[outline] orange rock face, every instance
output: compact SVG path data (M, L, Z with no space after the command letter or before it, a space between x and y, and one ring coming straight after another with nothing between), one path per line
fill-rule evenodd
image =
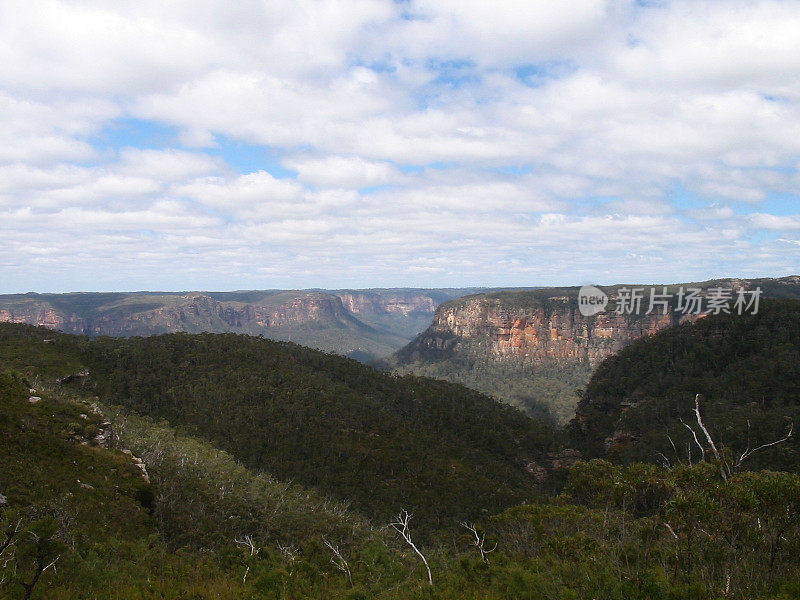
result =
M22 305L18 308L0 309L0 322L25 323L47 327L53 329L59 329L73 333L83 333L85 328L85 320L76 315L66 312L59 312L47 303L41 302L33 302Z
M563 297L551 298L537 306L511 307L496 298L479 297L472 300L442 306L435 316L434 323L417 341L431 349L450 349L456 351L465 346L470 346L475 350L488 353L497 360L535 364L551 359L559 361L587 361L593 366L636 339L655 333L663 328L677 324L679 318L671 312L637 316L604 313L591 317L581 315L575 302Z

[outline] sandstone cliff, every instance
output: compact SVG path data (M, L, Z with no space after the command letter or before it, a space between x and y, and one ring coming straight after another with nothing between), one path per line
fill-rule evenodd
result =
M605 287L611 299L608 311L588 317L581 314L577 299L579 288L543 288L536 290L497 292L464 297L441 305L436 311L432 325L409 345L396 353L394 360L398 364L444 360L456 355L467 353L489 361L529 365L536 365L550 361L563 362L586 362L594 366L637 339L685 321L694 321L705 316L676 310L674 297L666 313L659 307L648 315L645 302L642 310L634 314L616 314L615 305L621 285ZM800 298L800 277L787 277L779 279L729 279L666 286L669 293L675 293L677 289L694 287L701 290L700 296L707 299L711 289L717 287L752 290L762 288L762 298Z
M419 293L397 293L381 294L366 292L337 292L337 296L341 299L345 307L355 315L372 314L399 314L406 316L412 313L420 313L433 315L437 304L432 296Z
M507 302L507 298L489 295L444 305L438 310L430 328L403 351L405 362L434 359L461 352L480 353L486 358L502 362L535 365L549 360L562 361L587 361L594 366L635 339L678 323L679 317L673 312L636 316L607 313L585 318L580 314L575 298L562 296L541 298L532 297L526 305Z
M665 314L661 307L646 315L647 307L635 314L616 314L616 302L622 285L604 288L611 298L607 311L593 316L583 316L578 307L578 288L545 288L523 291L491 293L469 296L445 303L437 308L432 325L409 344L384 361L383 365L401 372L437 377L464 384L489 394L531 413L564 423L572 417L577 400L575 389L585 387L593 368L634 341L680 323L703 318L704 314L684 313L672 302ZM800 277L789 277L781 279L743 280L733 279L667 286L670 294L682 288L700 288L700 296L707 300L711 290L717 287L752 290L761 287L764 298L800 298Z
M72 312L58 309L47 302L39 301L34 301L29 303L21 303L0 307L0 322L24 323L42 326L67 332L80 334L86 332L87 324L86 320Z
M373 360L389 354L404 345L430 324L436 306L441 302L476 290L377 290L302 291L247 291L243 292L23 294L0 296L0 322L16 322L43 326L73 334L123 336L148 335L173 332L237 332L291 341L364 360Z

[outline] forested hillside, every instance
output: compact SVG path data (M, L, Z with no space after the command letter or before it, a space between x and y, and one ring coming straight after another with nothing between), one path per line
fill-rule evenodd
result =
M695 397L699 393L702 413L714 439L740 455L749 449L783 438L794 423L800 423L800 305L797 300L766 301L757 315L724 315L710 316L694 324L669 329L635 343L600 365L592 377L579 404L576 418L570 425L573 441L590 457L606 456L617 460L671 462L700 458L701 451L686 424L698 430L695 410ZM746 466L800 471L800 444L795 434L786 443L765 448L749 458Z
M412 376L402 377L378 372L355 361L290 344L234 334L176 334L132 339L84 338L57 334L52 344L41 344L42 330L0 324L6 346L18 348L17 364L24 368L26 361L51 361L63 355L73 371L87 367L91 374L84 386L107 401L168 422L189 433L212 441L248 466L319 489L349 502L363 513L381 520L403 507L414 510L421 525L449 527L454 520L472 518L535 497L538 483L525 468L558 447L554 430L463 386ZM31 342L42 347L29 357Z
M0 597L16 599L365 599L524 600L538 598L685 600L800 598L800 474L756 468L796 468L793 446L787 442L755 454L745 468L724 469L739 441L706 416L720 452L650 461L652 447L641 452L648 463L616 464L607 460L574 461L549 428L459 385L376 372L353 361L288 344L236 335L180 334L125 340L80 338L22 325L2 325L0 339ZM670 344L672 367L647 390L672 389L676 395L705 381L704 395L735 387L742 393L726 406L735 417L751 420L752 449L783 432L796 365L797 317L793 303L775 303L748 322L711 318L670 333L690 337ZM606 378L615 363L600 369L585 397L615 399L661 368L662 333L630 348L643 363L616 387ZM583 410L587 432L606 422ZM679 428L696 425L689 414L675 413ZM760 378L736 375L743 370L768 369ZM601 452L610 458L630 462L630 456ZM783 357L771 371L767 357ZM759 429L772 418L773 431Z

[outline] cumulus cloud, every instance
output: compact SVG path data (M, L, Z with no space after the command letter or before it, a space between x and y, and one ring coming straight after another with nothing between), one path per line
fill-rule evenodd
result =
M631 0L526 1L335 0L259 2L120 0L0 2L0 216L2 291L58 289L208 288L409 285L529 285L623 280L662 281L727 275L779 275L799 271L796 204L800 198L800 9L795 3L769 0L635 2Z

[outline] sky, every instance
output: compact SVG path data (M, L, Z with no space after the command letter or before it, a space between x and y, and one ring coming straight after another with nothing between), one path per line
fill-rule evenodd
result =
M716 278L800 275L800 8L799 1L459 0L222 0L0 1L0 293L24 292L567 285L693 281Z

